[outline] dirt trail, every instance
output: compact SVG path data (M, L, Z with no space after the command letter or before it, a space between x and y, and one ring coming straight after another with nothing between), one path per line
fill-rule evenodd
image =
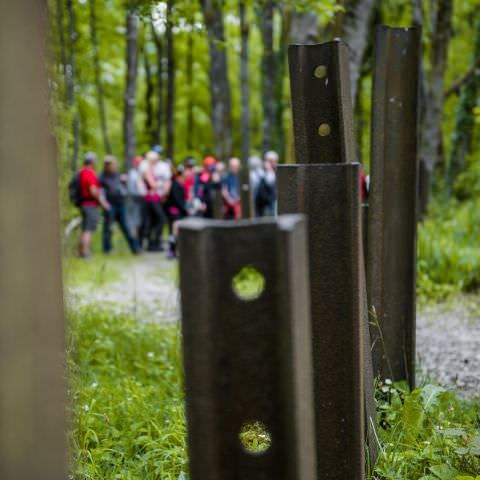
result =
M167 261L161 254L150 254L146 253L138 257L136 261L122 267L119 280L104 284L84 285L67 289L67 300L72 306L95 304L116 312L123 312L131 314L141 322L169 322L179 320L179 295L177 285L177 262Z
M451 302L437 305L427 308L417 316L417 355L421 369L427 377L457 391L464 396L480 396L480 296L461 296Z
M417 355L421 372L418 376L420 382L424 379L438 382L447 387L456 389L465 395L480 395L480 296L460 296L453 301L420 309L417 320ZM134 261L121 266L121 278L113 282L102 284L92 283L68 289L67 300L72 306L91 304L101 305L111 311L130 313L141 322L173 322L179 319L179 301L177 263L168 261L160 254L144 254Z

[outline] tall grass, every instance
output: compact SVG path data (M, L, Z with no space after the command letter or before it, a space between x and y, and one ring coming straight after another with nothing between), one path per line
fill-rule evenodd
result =
M75 479L146 479L179 480L186 471L185 423L183 406L182 371L179 355L178 326L172 325L140 324L127 317L90 309L70 315L70 339L69 354L71 417L72 470Z

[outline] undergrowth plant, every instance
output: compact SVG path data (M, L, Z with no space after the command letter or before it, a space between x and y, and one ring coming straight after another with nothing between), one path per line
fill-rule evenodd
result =
M69 358L71 415L72 478L76 480L92 479L121 480L188 480L182 367L181 363L179 326L175 324L141 324L129 317L89 307L70 315ZM369 480L480 480L480 439L480 403L460 400L454 394L434 385L426 385L410 393L405 385L387 382L377 388L378 434L380 455L374 472L368 475ZM262 452L273 442L260 424L243 429L240 440L247 450Z

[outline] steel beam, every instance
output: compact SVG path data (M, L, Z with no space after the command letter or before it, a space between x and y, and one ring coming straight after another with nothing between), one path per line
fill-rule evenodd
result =
M376 313L374 320L379 325L371 329L375 373L393 380L408 380L412 387L415 382L415 306L416 248L417 172L417 122L420 50L421 33L419 29L392 28L381 26L376 29L373 98L371 181L369 215L367 283L369 301Z
M348 47L339 40L316 45L290 45L288 50L290 70L291 100L292 104L294 138L297 163L305 164L332 163L344 163L353 162L355 158L355 149L353 133L353 119L348 56Z
M285 216L275 220L226 222L191 219L182 223L180 230L180 277L189 453L190 457L190 479L195 480L267 480L317 480L315 457L313 419L313 399L306 233L305 222L301 216ZM263 454L247 453L238 438L242 425L250 421L261 421L271 435L271 447ZM254 267L263 277L264 285L259 296L249 300L241 299L232 289L232 279L246 266Z
M67 476L67 464L65 338L61 268L60 219L58 204L58 183L54 145L51 135L48 116L49 107L46 63L46 7L43 1L2 1L0 20L0 175L0 307L0 478L6 480L64 480Z
M314 367L314 393L317 461L319 476L322 480L358 480L364 478L365 414L364 383L364 354L363 350L365 329L362 304L363 258L361 234L359 164L329 164L325 165L298 165L280 166L278 172L280 213L305 213L309 219L310 283Z

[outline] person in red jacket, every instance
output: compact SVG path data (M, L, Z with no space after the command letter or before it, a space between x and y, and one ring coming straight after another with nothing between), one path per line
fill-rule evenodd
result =
M97 160L96 153L90 152L84 156L84 165L79 174L79 178L81 197L80 207L82 219L82 227L79 244L79 256L82 258L88 258L90 255L90 249L92 236L97 227L99 214L98 211L99 204L108 211L109 207L108 202L104 199L101 193L100 183L97 175L94 169L94 165Z

